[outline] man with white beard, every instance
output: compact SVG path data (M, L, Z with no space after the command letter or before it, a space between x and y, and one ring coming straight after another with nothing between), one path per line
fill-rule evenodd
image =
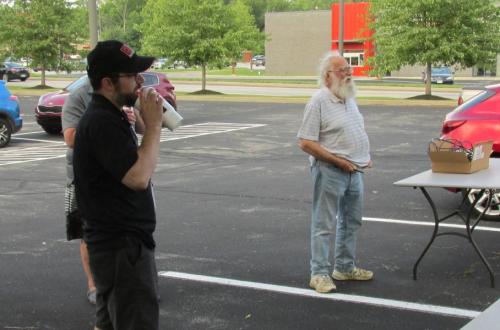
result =
M309 155L313 185L313 198L311 232L311 272L310 287L321 293L337 290L332 278L339 281L350 280L364 281L373 279L373 272L359 268L355 265L356 232L362 222L363 186L363 175L364 169L372 166L369 151L369 140L364 128L364 122L355 101L355 88L352 78L352 70L345 59L335 51L329 51L321 60L319 70L321 88L312 97L305 108L303 121L298 133L300 148ZM335 219L336 220L335 257L333 272L330 278L331 265L329 259Z

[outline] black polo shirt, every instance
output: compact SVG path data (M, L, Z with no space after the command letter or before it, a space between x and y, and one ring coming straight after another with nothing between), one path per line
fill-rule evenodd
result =
M144 191L135 191L122 184L121 180L138 159L136 135L132 130L125 114L102 95L93 94L92 99L80 121L76 132L73 156L77 204L84 220L84 239L92 251L117 247L124 236L134 236L140 238L146 246L152 249L155 245L153 234L156 223L155 207L151 185Z

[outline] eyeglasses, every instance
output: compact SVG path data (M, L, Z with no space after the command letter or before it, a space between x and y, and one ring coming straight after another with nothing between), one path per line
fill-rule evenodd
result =
M116 74L116 77L133 78L136 79L139 77L142 77L142 74L140 73L125 73L123 74Z
M347 66L347 67L340 68L335 70L330 70L327 72L337 72L346 73L350 73L352 72L352 68L351 66Z

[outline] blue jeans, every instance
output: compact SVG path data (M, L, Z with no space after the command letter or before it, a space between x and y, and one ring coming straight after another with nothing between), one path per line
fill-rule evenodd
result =
M322 161L316 161L311 168L311 173L313 181L313 199L311 233L311 275L329 274L331 266L329 256L335 220L336 220L335 255L334 269L340 272L350 272L355 266L356 231L362 223L363 187L362 173L357 172L347 173L334 166Z

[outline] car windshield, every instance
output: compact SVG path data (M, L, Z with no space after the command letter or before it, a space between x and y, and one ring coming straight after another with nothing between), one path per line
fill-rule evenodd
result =
M449 68L445 67L441 68L432 68L432 74L451 74L451 70Z
M23 65L16 63L6 62L5 65L10 68L15 67L22 67Z
M87 75L84 75L64 88L67 91L71 92L71 91L76 89L83 85L87 80Z
M154 74L150 73L142 73L142 74L144 81L143 86L151 86L158 85L159 83L158 76Z

